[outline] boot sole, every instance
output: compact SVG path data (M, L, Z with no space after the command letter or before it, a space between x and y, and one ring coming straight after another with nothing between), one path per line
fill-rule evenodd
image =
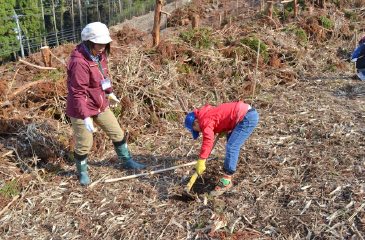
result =
M216 191L214 190L209 193L210 196L214 197L219 196L227 192L231 192L233 188L233 184L232 187L226 190Z

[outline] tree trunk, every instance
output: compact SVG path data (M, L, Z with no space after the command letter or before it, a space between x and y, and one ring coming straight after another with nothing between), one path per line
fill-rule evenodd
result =
M268 15L271 19L272 18L273 10L273 1L267 1L267 17Z
M45 32L46 33L45 22L44 14L43 1L41 0L41 9L42 7L41 11L43 22L43 29ZM44 38L44 45L47 45L46 40L46 35L45 33Z
M320 7L326 9L326 1L324 0L320 0Z
M63 27L64 23L64 12L65 12L63 4L60 7L60 13L61 11L60 15L61 13L60 17L60 21L61 35L61 40L66 41L64 35L64 31Z
M101 19L100 16L99 5L98 0L97 0L97 4L96 8L97 6L97 12L98 20L100 23Z
M81 0L78 0L79 9L80 25L82 29L83 27L82 15Z
M297 17L297 0L294 0L294 19L298 18Z
M88 22L88 7L86 3L85 5L85 23L87 26Z
M58 47L59 45L57 30L56 19L55 15L54 0L52 0L52 9L54 21L54 26L56 41Z
M28 56L32 53L31 50L30 43L27 30L26 29L25 27L24 29L26 36L25 36L27 41L28 51Z
M122 14L122 5L121 0L119 0L119 12L121 16Z
M260 0L260 14L262 12L263 6L263 0Z
M74 9L73 0L71 0L71 13L72 17L71 17L73 32L73 41L77 42L75 41L77 41L76 37L75 26L74 13Z
M156 5L154 19L154 25L152 34L153 38L153 47L157 46L159 43L159 38L161 15L162 5L162 1L160 0L156 0Z
M108 14L109 12L108 25L107 23L108 27L111 20L111 9L110 0L108 0L109 11Z

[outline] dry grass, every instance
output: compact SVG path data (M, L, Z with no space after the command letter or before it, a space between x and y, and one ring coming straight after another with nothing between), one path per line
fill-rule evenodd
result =
M122 100L122 105L113 111L128 134L129 148L137 161L148 165L148 171L160 169L196 160L202 139L194 141L182 124L186 113L207 104L218 105L224 102L242 100L256 107L260 115L259 125L242 148L236 173L233 180L235 186L232 192L214 199L207 195L221 176L226 142L221 138L212 155L218 158L209 162L207 170L193 187L196 197L196 201L186 201L180 193L194 171L190 166L155 175L110 183L104 180L135 174L134 170L124 170L115 155L111 143L101 131L95 134L93 148L89 158L89 174L93 184L81 188L76 178L72 154L74 143L71 126L63 111L67 94L65 86L65 68L60 62L58 72L49 73L14 64L0 67L5 76L0 85L17 89L33 79L45 78L54 80L29 89L1 106L0 133L0 232L3 239L363 239L365 232L365 190L364 173L365 145L364 136L365 116L363 83L353 78L353 67L347 60L355 41L339 29L344 25L358 27L347 19L337 16L333 32L327 32L325 40L317 38L325 30L318 28L318 34L309 36L307 42L300 42L290 29L303 26L304 22L273 22L252 12L248 16L245 7L242 12L230 11L232 23L213 29L211 35L217 43L213 48L205 49L182 41L177 30L173 28L167 29L175 34L173 38L164 39L156 50L130 44L116 46L109 62L110 73L116 93ZM257 37L268 46L269 59L265 62L262 54L256 71L256 52L239 42L243 37ZM69 45L53 52L59 59L67 61L73 46ZM208 26L215 25L214 18L208 17L202 22ZM36 64L41 58L36 54L27 60ZM225 3L226 8L236 6L236 1ZM208 6L207 2L199 1L200 6ZM124 44L128 35L119 33L123 38ZM252 96L255 81L257 94ZM308 20L303 12L302 20ZM240 47L246 50L240 55Z

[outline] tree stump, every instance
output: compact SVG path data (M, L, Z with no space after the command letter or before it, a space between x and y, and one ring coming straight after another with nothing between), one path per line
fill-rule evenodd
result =
M273 10L273 3L275 2L271 1L267 1L267 16L271 18L272 18Z
M180 20L179 23L180 26L189 25L191 21L187 18Z
M199 16L198 15L194 15L192 23L192 28L194 29L199 27Z
M263 9L263 5L264 1L262 0L260 0L260 13L261 13Z
M51 62L51 55L49 46L45 46L40 48L41 52L42 58L46 67L51 67L52 63Z
M152 35L153 39L153 47L157 46L159 43L159 34L160 30L161 16L162 4L162 0L156 0L156 5L154 19L154 23Z
M324 9L326 9L326 1L324 0L319 0L319 6Z
M295 0L293 1L294 5L294 10L293 8L294 14L294 19L298 18L297 17L297 0Z

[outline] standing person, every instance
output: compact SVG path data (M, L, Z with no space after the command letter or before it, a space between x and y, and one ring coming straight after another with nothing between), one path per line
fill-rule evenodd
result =
M115 106L120 102L113 93L113 89L109 77L107 77L107 58L110 51L110 44L111 40L108 29L105 24L98 22L87 24L81 33L82 43L76 46L67 65L67 86L68 90L66 114L70 117L75 137L76 143L74 153L74 157L78 173L78 177L79 181L82 186L90 184L90 180L87 171L88 154L93 144L93 134L96 130L93 123L96 123L107 135L112 141L118 157L122 159L123 168L142 169L147 166L135 162L131 156L126 141L124 133L113 113L109 108L109 104Z
M357 75L363 82L365 79L365 35L359 42L359 46L354 50L351 56L351 60L352 62L356 62L356 66L358 73L357 71Z
M218 134L222 135L226 134L227 143L226 148L226 154L223 168L224 174L214 189L210 193L211 196L218 196L231 189L233 185L231 181L232 177L235 172L240 150L240 148L253 131L258 123L259 115L256 109L245 103L239 101L237 102L225 103L214 108L208 104L199 110L197 109L187 115L185 119L185 126L192 134L194 140L198 138L200 132L202 132L203 140L199 158L196 165L196 170L199 176L204 172L206 168L205 163L212 149L214 140L214 135L218 133Z

